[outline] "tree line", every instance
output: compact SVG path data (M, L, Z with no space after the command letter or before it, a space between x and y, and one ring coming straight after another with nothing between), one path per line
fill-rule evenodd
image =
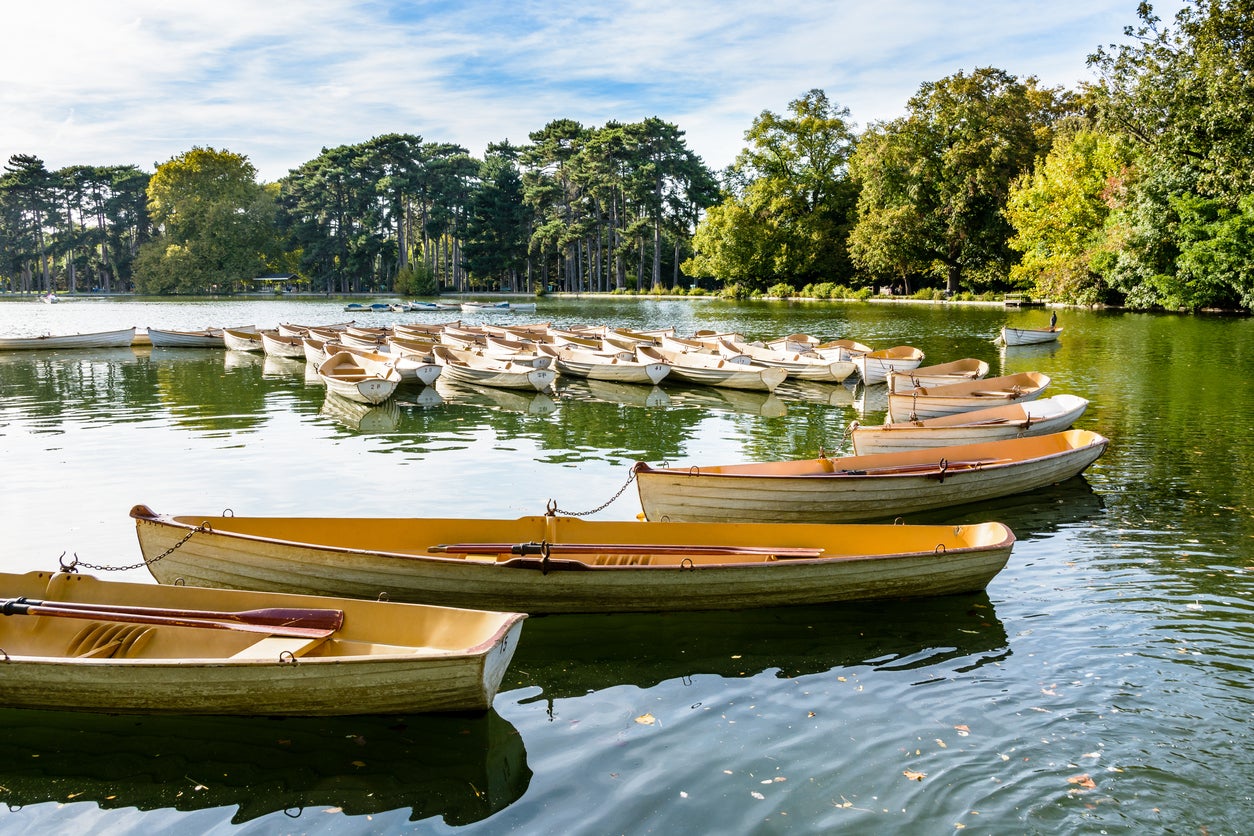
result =
M658 118L592 127L561 118L530 134L526 144L496 143L479 158L455 144L397 133L323 151L275 183L260 183L248 158L227 150L195 148L145 173L133 166L76 166L49 172L35 155L12 155L0 176L0 290L127 290L158 294L235 292L250 278L267 274L295 275L306 289L329 293L378 292L424 295L450 291L704 291L825 297L866 295L880 288L936 298L1018 291L1060 302L1174 309L1254 308L1254 42L1254 0L1190 0L1167 25L1143 2L1123 44L1098 49L1088 60L1098 79L1073 91L986 66L922 84L900 117L857 129L848 111L819 89L807 91L780 113L764 110L745 131L743 149L729 168L715 173L688 147L681 129Z

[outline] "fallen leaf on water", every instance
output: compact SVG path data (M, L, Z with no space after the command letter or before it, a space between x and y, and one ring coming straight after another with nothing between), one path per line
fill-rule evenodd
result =
M938 738L934 740L940 748L947 748L947 745L942 739Z
M807 714L808 718L812 718L816 716L814 711L809 711Z
M909 780L921 781L926 777L926 773L909 770L905 770L903 773Z
M1088 774L1082 774L1067 778L1068 783L1076 785L1085 789L1090 789L1095 788L1096 784L1095 783Z
M364 767L366 765L365 762L359 760L355 760L351 762L353 766L360 768Z
M636 723L644 725L652 725L656 723L656 718L650 713L646 713L634 719Z
M338 807L328 807L321 812L325 813L329 813L334 814L342 812L342 808Z
M758 800L764 800L765 796L761 793L756 791L751 791L751 796Z
M960 736L965 736L969 735L970 731L969 727L964 724L954 726L954 729L958 732Z

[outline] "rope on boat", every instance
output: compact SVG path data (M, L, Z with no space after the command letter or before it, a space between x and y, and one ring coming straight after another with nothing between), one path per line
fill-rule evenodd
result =
M635 478L635 470L634 465L630 470L626 481L611 498L599 506L588 511L578 512L563 510L557 507L555 500L549 500L546 509L546 515L551 516L557 514L574 517L583 517L595 514L605 509L622 495Z

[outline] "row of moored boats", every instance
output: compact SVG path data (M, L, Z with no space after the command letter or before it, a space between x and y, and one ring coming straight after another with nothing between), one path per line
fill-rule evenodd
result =
M637 463L631 471L643 512L641 521L596 521L559 514L552 500L547 514L513 519L422 518L250 517L230 513L165 515L139 504L131 510L144 564L158 584L105 582L73 571L1 576L10 597L0 603L0 633L7 671L4 703L11 706L139 713L338 714L484 709L490 706L521 636L524 614L709 610L913 597L979 591L1008 563L1016 536L1003 522L890 525L876 521L1037 490L1081 474L1108 446L1099 433L1071 428L1088 403L1072 395L1045 396L1050 378L1034 371L988 379L986 362L887 368L889 415L884 426L851 426L853 456L725 464L697 462L664 468ZM758 364L727 356L735 345L821 357L833 348L794 334L791 345L751 345L730 335L695 335L687 346L671 333L625 335L605 329L574 329L563 343L552 330L502 334L450 325L446 333L342 327L220 330L216 337L257 341L242 351L308 350L329 376L348 354L363 371L371 353L389 358L420 357L449 374L453 360L517 349L510 362L537 371L537 360L609 355L618 362L585 359L589 367L655 363L678 375L677 357L701 356L714 366ZM827 355L830 363L851 363L859 374L857 347L845 346L850 356ZM164 336L149 329L155 346Z

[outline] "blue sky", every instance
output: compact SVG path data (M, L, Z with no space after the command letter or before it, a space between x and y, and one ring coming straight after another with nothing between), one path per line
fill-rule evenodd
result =
M246 154L264 180L276 180L328 147L359 142L384 133L413 133L431 141L459 143L479 156L490 141L522 142L552 119L571 118L590 126L657 116L685 131L689 147L716 170L733 161L754 118L764 110L785 112L789 102L815 87L849 110L857 127L900 116L920 84L986 65L1067 87L1092 78L1085 58L1100 46L1122 40L1123 26L1136 24L1136 0L971 0L961 3L932 0L783 0L617 0L607 3L566 0L215 0L193 4L164 0L46 0L5 9L6 44L0 51L0 163L14 153L35 154L52 169L74 164L135 164L147 170L198 145Z

